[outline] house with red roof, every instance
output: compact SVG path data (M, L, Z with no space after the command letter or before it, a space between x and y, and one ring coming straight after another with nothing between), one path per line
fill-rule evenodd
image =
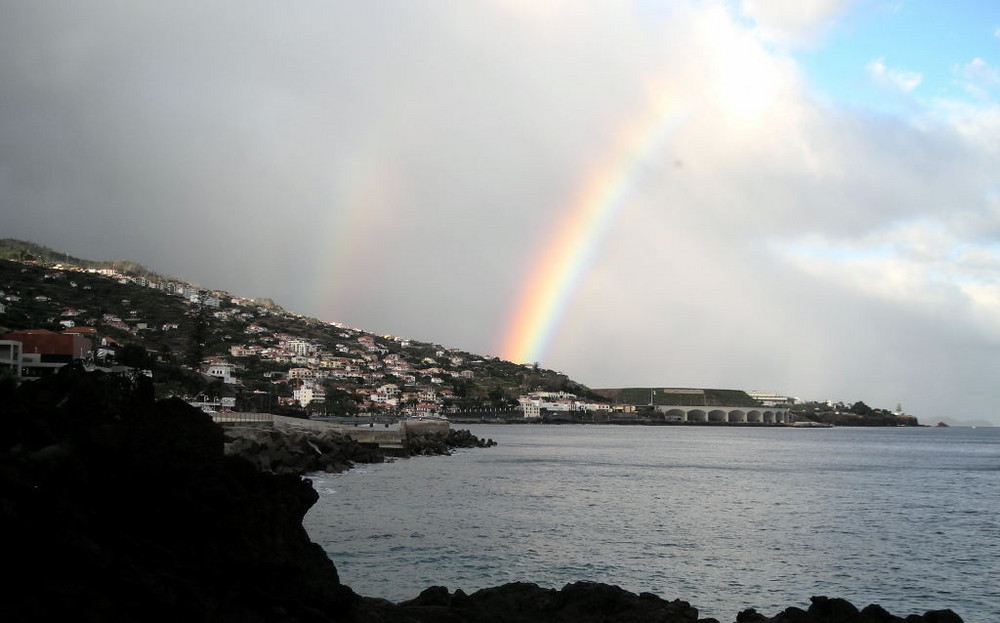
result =
M59 368L75 360L85 359L94 347L91 341L82 335L59 333L40 329L9 332L0 336L0 340L20 342L21 374L22 378L36 378L53 373Z

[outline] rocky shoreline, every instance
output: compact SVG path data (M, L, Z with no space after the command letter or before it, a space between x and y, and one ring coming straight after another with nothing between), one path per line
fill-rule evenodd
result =
M401 449L389 454L375 446L360 443L348 434L332 430L313 430L291 426L275 427L228 427L223 429L225 455L242 457L262 471L270 473L302 475L314 472L341 473L356 464L380 463L399 457L447 455L457 448L486 448L496 444L491 439L482 440L463 429L454 429L444 433L426 433L407 436Z
M686 602L628 592L607 583L577 582L556 590L521 582L467 593L435 586L400 604L358 595L340 582L335 566L302 528L302 518L319 497L288 455L307 446L305 464L335 470L376 457L342 439L330 438L322 444L305 436L291 444L256 464L240 455L260 455L266 438L228 435L204 414L177 399L155 401L146 379L79 371L69 366L53 377L15 387L10 380L0 381L0 399L6 418L0 430L0 542L9 576L0 605L0 620L149 621L320 623L332 622L455 623L617 622L712 623ZM748 609L736 615L735 623L959 623L963 620L949 609L897 617L874 605L859 609L842 599L814 597L808 609L790 608L769 617ZM417 450L440 448L441 440L431 440Z

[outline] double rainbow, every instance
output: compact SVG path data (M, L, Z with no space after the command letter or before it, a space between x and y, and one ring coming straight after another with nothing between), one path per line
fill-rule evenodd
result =
M679 99L661 94L654 98L646 114L641 116L639 121L627 124L606 156L592 168L574 198L567 206L552 233L531 267L510 318L500 350L501 358L521 363L538 362L546 352L554 336L556 327L579 284L592 265L605 235L633 194L637 173L643 163L649 161L686 115L687 106Z

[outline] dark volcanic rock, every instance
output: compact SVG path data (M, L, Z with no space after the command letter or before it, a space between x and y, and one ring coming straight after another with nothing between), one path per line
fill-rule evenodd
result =
M223 433L206 415L178 400L154 402L143 381L66 369L55 377L25 384L11 395L2 396L7 412L0 445L0 546L9 575L0 605L0 620L193 621L317 620L316 612L347 612L355 595L339 583L336 570L321 548L310 541L300 522L317 497L309 483L298 477L263 474L243 459L223 455Z
M962 623L961 617L949 610L929 611L922 615L912 614L904 618L894 616L878 605L869 605L859 611L857 607L844 599L821 596L813 596L808 610L792 607L787 609L773 617L765 617L751 609L740 613L737 618L737 623Z
M426 590L413 600L394 605L377 600L366 600L373 609L369 616L381 617L370 619L389 623L404 622L439 623L694 623L698 621L697 610L684 601L667 601L647 593L637 595L612 585L588 582L572 583L559 590L542 588L534 584L518 582L481 590L468 596L460 590L451 595L445 587L433 587Z
M304 475L313 472L343 472L357 463L379 463L385 460L385 453L378 448L358 442L348 435L331 430L324 431L294 427L264 428L233 427L225 430L225 454L244 457L260 470L271 473ZM407 436L404 449L396 454L404 457L422 455L448 455L453 448L485 448L496 444L491 440L481 440L467 430L460 429L442 433Z
M262 471L278 474L289 474L300 475L312 472L343 472L356 463L377 463L385 461L385 457L378 449L363 445L348 436L331 431L320 432L305 430L295 430L267 428L227 428L225 432L225 450L227 455L239 456L249 461Z
M409 456L426 455L448 455L453 448L487 448L497 444L492 439L482 440L465 429L453 429L445 433L433 433L410 435L405 440L405 454Z

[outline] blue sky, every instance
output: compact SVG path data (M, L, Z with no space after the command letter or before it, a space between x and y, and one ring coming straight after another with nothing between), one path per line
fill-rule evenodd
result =
M839 103L890 114L911 114L917 102L940 98L979 104L983 101L966 89L971 82L995 98L1000 85L981 74L978 82L969 70L974 71L976 58L982 60L995 72L1000 64L1000 3L987 0L861 0L848 9L826 32L813 49L798 51L794 55L818 93ZM909 91L887 82L880 83L873 75L876 62L905 82L907 77L920 81Z

